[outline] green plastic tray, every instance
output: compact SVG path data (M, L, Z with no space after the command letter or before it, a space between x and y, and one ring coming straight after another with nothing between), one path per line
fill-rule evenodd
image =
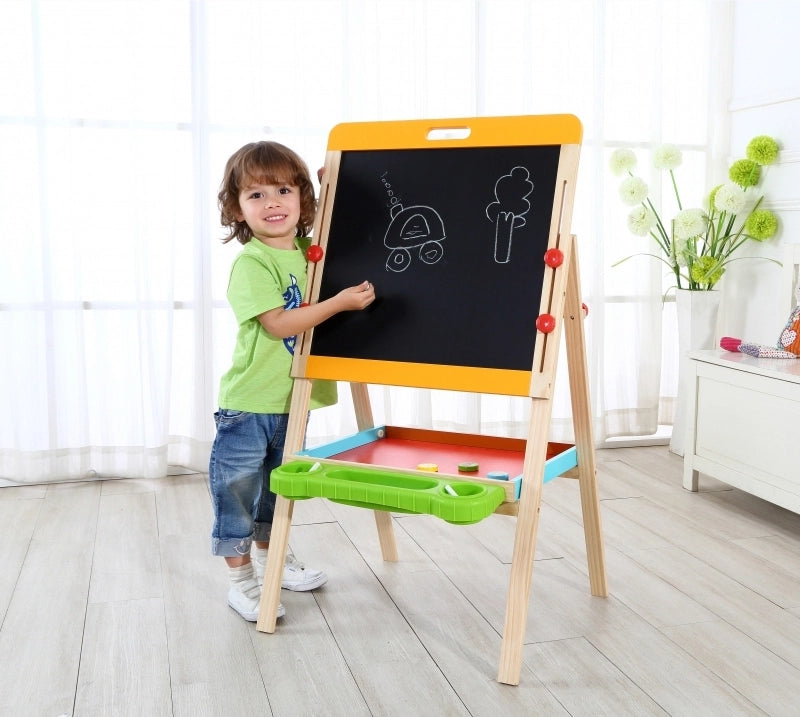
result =
M292 461L272 470L270 488L275 493L294 500L315 497L323 497L335 502L367 508L417 514L431 514L453 524L469 524L478 522L492 514L505 498L505 489L473 482L410 475L377 469L331 466L307 461Z

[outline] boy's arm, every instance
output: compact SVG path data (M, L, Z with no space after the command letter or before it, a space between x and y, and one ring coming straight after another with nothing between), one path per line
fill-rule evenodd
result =
M265 312L259 315L258 319L263 328L273 336L282 339L297 335L316 326L325 320L342 311L361 310L370 305L375 299L374 286L366 281L358 285L347 288L330 298L318 303L298 307L289 310L279 307Z

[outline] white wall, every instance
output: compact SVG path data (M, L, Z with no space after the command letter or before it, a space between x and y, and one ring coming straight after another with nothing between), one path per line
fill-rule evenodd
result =
M742 157L747 143L753 136L765 134L775 137L781 146L778 162L767 170L762 187L766 193L765 207L778 213L780 225L778 236L763 245L754 247L754 254L783 260L785 244L800 242L800 78L796 69L800 63L800 2L796 0L734 0L733 72L730 106L730 160ZM723 309L719 329L722 334L774 345L793 304L793 298L782 269L767 261L743 261L734 263L723 283Z

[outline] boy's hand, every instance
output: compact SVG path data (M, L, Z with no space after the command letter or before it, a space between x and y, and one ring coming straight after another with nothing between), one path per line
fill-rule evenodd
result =
M365 281L357 285L344 289L338 295L343 305L342 310L362 310L371 304L375 299L375 290L373 285L369 281Z

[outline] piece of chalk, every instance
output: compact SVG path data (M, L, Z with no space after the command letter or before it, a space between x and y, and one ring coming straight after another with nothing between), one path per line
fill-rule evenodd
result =
M458 464L458 470L464 472L477 472L479 468L479 464L476 462L464 462Z
M312 472L318 470L321 466L322 465L318 462L314 462L309 469L309 472Z
M505 481L509 480L509 476L508 472L502 471L491 471L487 473L487 478L498 480L505 480Z
M456 496L458 495L456 491L448 484L445 484L444 489L448 494L452 496Z
M420 463L417 467L418 470L430 472L438 472L438 465L434 463Z

